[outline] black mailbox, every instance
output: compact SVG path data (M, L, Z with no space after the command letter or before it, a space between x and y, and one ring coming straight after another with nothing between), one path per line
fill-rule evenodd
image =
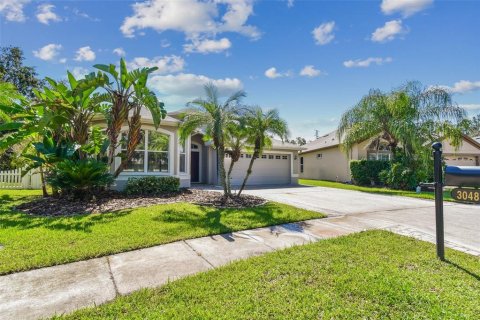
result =
M468 187L473 187L477 188L480 187L480 166L446 166L445 173L445 185L449 186Z

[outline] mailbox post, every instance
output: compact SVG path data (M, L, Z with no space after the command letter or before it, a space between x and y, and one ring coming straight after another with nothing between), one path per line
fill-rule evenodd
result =
M437 256L440 260L445 261L444 250L444 229L443 206L443 190L442 167L442 144L439 142L432 144L434 160L434 177L435 199L436 217L436 240Z

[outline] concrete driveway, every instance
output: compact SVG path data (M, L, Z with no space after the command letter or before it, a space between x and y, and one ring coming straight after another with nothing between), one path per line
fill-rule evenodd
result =
M433 201L396 196L383 195L331 188L298 186L299 187L249 189L246 193L259 196L270 200L302 208L325 213L332 217L337 217L336 222L344 221L346 225L363 225L365 229L376 228L388 229L397 233L408 235L431 242L435 242L435 214ZM445 218L445 238L447 246L475 254L480 253L480 206L445 202L444 214Z

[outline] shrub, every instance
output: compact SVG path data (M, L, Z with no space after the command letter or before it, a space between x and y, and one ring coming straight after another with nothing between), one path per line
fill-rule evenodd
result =
M355 184L368 186L366 185L379 184L381 181L379 175L383 170L388 170L390 167L390 161L365 160L351 160L350 163L350 168L353 180Z
M391 188L395 189L410 190L414 189L417 185L419 181L418 182L417 176L414 171L403 164L398 162L392 164L391 169L382 171L381 178L386 185Z
M158 195L164 193L176 192L179 191L180 185L180 179L176 177L143 177L139 178L130 178L128 179L125 191L128 195Z
M53 165L52 168L47 177L47 181L53 188L58 190L61 194L68 194L78 198L85 198L109 186L113 183L113 177L109 172L109 166L103 162L92 159L85 159L83 160L64 160Z

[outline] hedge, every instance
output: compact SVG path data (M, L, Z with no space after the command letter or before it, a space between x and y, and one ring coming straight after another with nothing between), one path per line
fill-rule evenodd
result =
M125 192L129 195L158 195L164 193L168 193L175 192L179 191L180 185L180 179L176 177L141 177L139 178L129 178L126 185Z
M351 160L350 163L350 168L354 184L368 186L373 184L378 185L381 181L379 175L381 171L390 169L390 161L368 160Z

